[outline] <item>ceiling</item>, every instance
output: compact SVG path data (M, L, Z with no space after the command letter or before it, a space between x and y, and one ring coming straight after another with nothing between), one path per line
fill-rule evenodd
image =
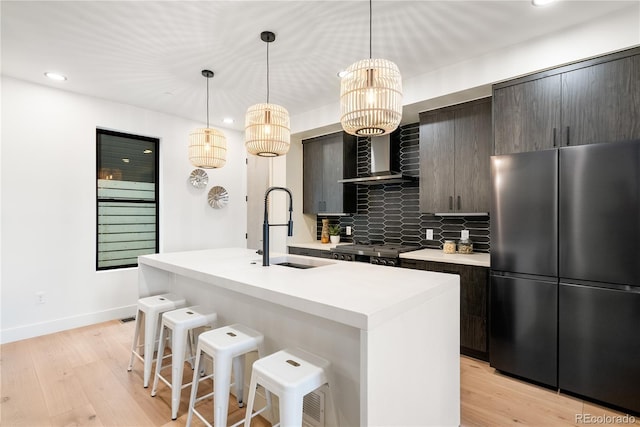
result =
M251 105L266 100L266 44L260 40L260 31L272 30L278 39L270 45L270 101L288 108L292 117L338 102L340 82L337 73L355 61L368 57L368 2L361 0L343 1L1 1L2 74L24 80L145 108L206 123L206 80L200 72L207 67L216 73L210 81L210 121L212 126L243 129L245 110ZM563 1L544 8L533 7L529 0L495 1L476 0L420 1L374 1L373 6L373 56L392 60L398 65L405 81L440 68L502 48L586 22L637 4L639 0L621 1ZM57 71L67 76L68 81L54 82L43 77L45 71ZM233 117L233 125L222 125L223 117Z

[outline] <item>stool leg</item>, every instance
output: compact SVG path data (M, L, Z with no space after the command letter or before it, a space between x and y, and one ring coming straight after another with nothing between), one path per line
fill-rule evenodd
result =
M280 397L280 425L283 427L291 427L295 426L298 427L302 425L303 411L303 398L304 396L299 393L291 392L292 393L286 392Z
M176 420L179 407L181 393L184 368L184 362L187 338L187 332L182 328L177 327L173 334L172 359L172 378L171 382L172 386L172 420Z
M244 427L250 427L255 397L257 385L257 380L256 375L252 374L251 377L250 386L247 405L246 410L245 418ZM269 397L270 399L270 394Z
M159 346L157 354L155 374L151 394L152 398L156 396L158 383L160 375L164 353L164 347L163 342L165 337L164 336L166 328L164 326L161 326L159 341Z
M193 412L197 395L197 391L200 380L199 375L200 364L201 358L201 347L198 345L197 347L193 379L192 381L191 392L188 411L188 416L186 426L190 427L193 416Z
M231 378L231 357L218 357L218 355L214 355L214 427L226 427L227 423L229 396L229 386Z
M155 346L155 341L157 329L157 323L156 319L149 319L145 313L145 331L144 354L144 363L143 384L144 388L148 388L151 373L152 363Z
M233 369L234 377L235 389L238 405L241 409L244 405L243 401L244 391L244 378L245 358L245 354L238 356L233 359Z
M133 365L135 356L135 352L137 351L137 347L139 338L139 332L141 327L142 317L142 312L138 309L136 316L136 323L130 358L129 365L127 370L130 371L133 369Z

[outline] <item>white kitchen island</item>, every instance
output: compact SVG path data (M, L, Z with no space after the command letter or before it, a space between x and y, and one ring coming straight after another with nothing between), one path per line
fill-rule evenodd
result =
M202 305L218 313L218 326L239 322L264 333L267 355L289 346L301 347L329 360L332 364L329 376L339 426L458 426L460 422L459 321L459 276L361 263L327 260L291 255L272 254L272 264L278 258L303 264L326 264L313 268L301 269L275 265L263 268L261 256L252 250L237 248L207 250L149 255L139 257L139 297L171 291L185 297L190 305ZM326 424L333 425L332 408L327 399Z

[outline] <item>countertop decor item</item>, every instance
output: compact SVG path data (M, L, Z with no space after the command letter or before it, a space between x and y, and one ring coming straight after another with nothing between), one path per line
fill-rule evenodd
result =
M202 169L197 168L193 170L190 175L189 180L192 186L198 189L204 189L208 183L208 174Z
M263 31L260 36L262 41L266 42L267 60L267 90L266 103L255 104L249 107L246 113L245 120L245 147L250 154L266 157L273 157L284 155L289 151L290 143L290 121L288 111L283 107L279 105L269 103L269 44L275 41L276 37L274 33L270 31Z
M344 131L352 135L371 136L379 136L393 132L398 126L402 117L402 81L400 72L396 64L386 59L372 58L372 1L369 0L369 58L358 61L349 66L342 76L341 81L340 103L341 115L340 121Z
M211 207L215 209L219 209L223 208L227 205L229 200L229 196L227 190L223 187L219 186L215 186L211 188L208 194L208 202Z
M329 225L329 231L330 239L331 243L332 243L336 244L340 242L340 233L342 229L342 227L338 224L331 224L333 225Z
M461 238L458 242L457 249L459 254L469 254L473 253L473 242L470 240L469 235L469 231L467 230L462 230L461 233Z
M444 244L443 245L443 252L446 254L454 254L456 251L456 245L455 241L451 240L445 240Z
M329 220L327 219L322 219L321 241L321 243L329 243L330 240L329 235Z
M227 147L225 135L220 131L214 128L209 128L209 81L215 74L210 70L202 70L201 73L206 78L207 86L207 93L206 97L207 107L207 128L196 128L189 136L189 160L194 166L202 168L220 168L224 166L226 162L226 155Z

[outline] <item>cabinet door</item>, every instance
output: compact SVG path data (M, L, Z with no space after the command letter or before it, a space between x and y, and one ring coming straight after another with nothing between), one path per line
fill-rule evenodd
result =
M540 150L554 147L559 142L561 130L560 116L561 106L561 75L556 75L495 89L493 93L494 151L496 155Z
M470 213L481 212L490 212L490 166L491 144L491 100L486 100L485 102L473 103L456 111L455 120L455 161L454 165L455 173L455 211L460 212Z
M323 177L322 192L325 203L324 209L319 212L334 213L339 213L344 211L343 206L343 196L344 184L338 182L343 176L343 137L342 133L332 134L332 135L323 141L322 152L322 161Z
M562 74L562 119L563 123L562 136L563 145L578 145L636 139L640 138L640 54L579 69Z
M420 157L420 176L419 191L420 211L429 213L444 212L454 212L454 160L455 128L454 123L455 111L437 111L420 115L420 141L419 145Z
M323 144L322 140L315 140L303 143L303 213L315 214L321 211L323 207L323 171L322 167L323 149Z
M460 275L460 339L461 353L488 361L488 301L489 273L487 268L455 264L424 261L423 268L428 271L441 272Z

